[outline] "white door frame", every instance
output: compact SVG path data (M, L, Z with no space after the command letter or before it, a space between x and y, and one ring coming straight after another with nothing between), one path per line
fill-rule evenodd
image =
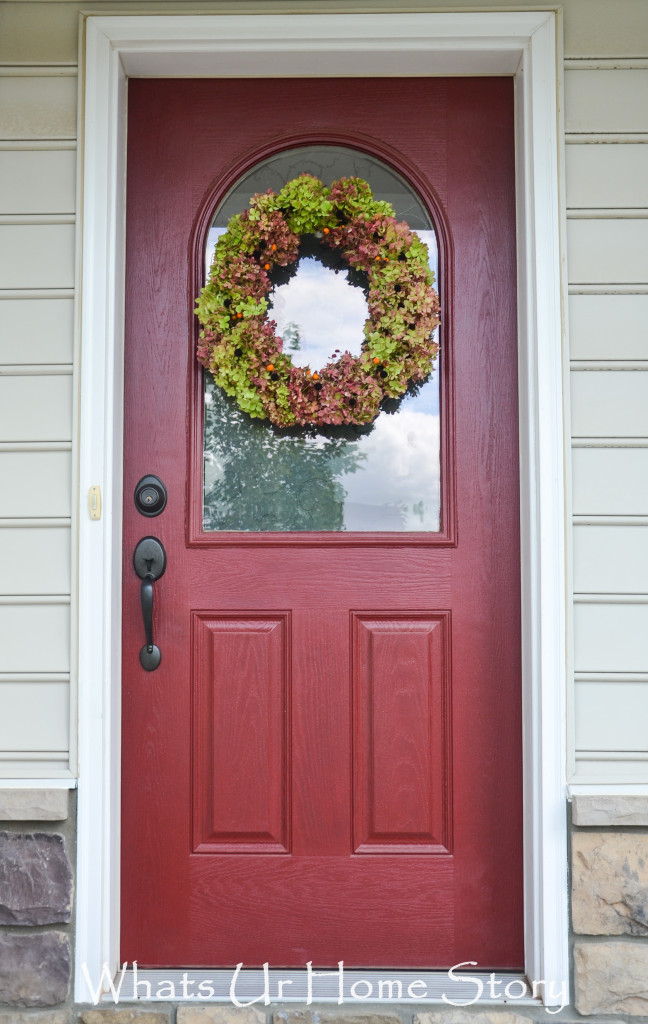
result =
M563 431L563 293L560 124L560 42L556 12L513 12L297 15L91 16L81 20L82 257L79 271L81 370L77 423L80 505L78 596L79 774L76 963L76 1000L89 1000L81 965L97 980L104 962L116 971L119 953L121 508L126 86L127 76L232 77L411 75L515 75L518 238L520 436L521 490L526 971L529 979L560 982L568 977L567 852L565 812L566 605L565 526L565 474L568 466ZM100 484L104 498L102 519L92 521L86 511L89 487Z

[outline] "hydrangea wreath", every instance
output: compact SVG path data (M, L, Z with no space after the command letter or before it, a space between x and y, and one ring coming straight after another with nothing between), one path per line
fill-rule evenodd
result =
M197 301L196 313L202 325L197 358L213 375L215 382L251 417L266 418L279 427L372 423L385 399L401 397L412 383L421 382L429 375L438 347L431 335L439 322L439 303L425 245L405 223L396 220L390 203L374 200L369 184L360 178L342 178L328 187L312 175L304 174L288 182L278 193L270 191L252 196L249 209L231 218L226 231L218 240L208 279ZM360 356L344 351L320 369L295 366L277 334L277 324L267 317L271 288L295 274L300 257L312 254L333 270L348 269L350 282L364 288L369 310Z

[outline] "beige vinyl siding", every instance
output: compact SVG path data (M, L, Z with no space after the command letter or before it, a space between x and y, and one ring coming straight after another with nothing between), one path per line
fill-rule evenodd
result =
M565 128L567 133L641 133L646 131L646 98L648 94L648 68L590 68L583 70L569 67L565 75Z
M2 570L0 581L0 595L69 595L71 586L70 562L71 558L71 544L70 525L52 525L43 526L15 526L10 529L0 529L0 563Z
M4 214L56 214L74 214L75 208L76 149L56 150L0 150L0 194Z
M641 0L568 0L564 3L566 200L568 224L569 341L572 364L571 397L574 623L574 679L571 760L575 779L648 780L648 738L640 727L648 709L648 401L648 4ZM147 0L68 2L8 0L0 5L0 476L0 565L0 775L58 774L66 767L75 702L70 702L69 594L71 585L72 439L76 151L78 12L150 13ZM242 13L260 9L255 0L194 0L190 12ZM290 8L307 13L341 9L338 0L301 0ZM351 0L345 11L394 10L394 0ZM463 4L411 0L407 10L466 9ZM470 9L520 8L516 0L475 0ZM174 0L159 0L155 13L184 13L188 6ZM264 0L263 11L285 12L283 0Z
M71 441L72 427L72 382L70 374L50 375L12 375L0 377L0 434L6 442L47 441Z
M594 208L601 209L618 207L621 200L625 209L647 208L648 204L648 146L640 144L612 145L601 144L597 145L571 145L566 148L566 169L567 193L571 210Z
M71 543L74 284L75 279L76 105L77 76L75 67L0 67L0 480L0 776L40 777L69 774L74 743L70 725L73 714L70 683Z
M648 341L645 328L648 323L648 293L615 294L601 292L569 295L569 337L571 358L575 367L579 361L639 361L648 359ZM569 146L568 151L577 147Z
M648 434L648 364L645 369L617 370L610 368L596 372L589 370L573 370L571 377L572 432L574 437L606 438L641 437Z
M648 779L648 737L645 730L648 708L648 382L648 61L640 59L622 62L587 62L586 68L569 61L565 78L566 160L571 387L574 625L574 780L631 781ZM648 49L648 9L642 16L644 49Z
M641 284L648 279L648 219L614 218L610 216L570 220L568 224L568 245L570 284L614 285L619 284Z
M12 75L6 73L0 77L0 138L7 140L74 139L76 135L77 77L68 69L49 69L49 74L36 74L30 77L24 73Z
M43 365L63 365L72 369L74 329L74 298L62 290L62 294L46 298L38 298L28 292L22 296L3 300L0 293L0 374L17 365L28 365L37 369Z
M573 541L574 559L574 590L580 594L645 595L648 582L648 523L639 523L631 526L603 524L575 524Z
M0 277L6 289L19 289L42 288L46 289L71 288L74 284L74 245L75 231L74 224L29 223L15 224L0 224Z
M69 634L69 600L35 596L31 599L25 598L9 603L10 598L4 598L0 603L0 643L3 661L3 673L67 673L70 667Z

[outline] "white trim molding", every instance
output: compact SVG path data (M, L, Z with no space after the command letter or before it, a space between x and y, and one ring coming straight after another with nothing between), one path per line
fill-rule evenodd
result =
M81 279L81 357L79 483L79 799L76 999L88 1001L82 964L93 979L101 976L103 962L116 971L119 957L120 623L121 462L126 84L128 76L196 77L363 76L380 69L381 75L515 75L518 218L522 570L526 976L559 983L568 978L568 955L565 728L567 660L566 648L565 474L562 299L565 293L561 245L559 118L558 14L546 10L533 12L346 14L90 16L82 20L81 67L83 186ZM104 518L93 522L84 513L88 489L98 483L104 494Z

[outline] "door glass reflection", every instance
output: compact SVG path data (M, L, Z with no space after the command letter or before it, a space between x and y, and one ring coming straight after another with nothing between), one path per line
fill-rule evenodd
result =
M280 431L265 421L250 418L204 373L204 481L203 528L207 531L372 531L403 532L438 531L440 527L440 468L439 373L436 365L429 379L396 402L389 402L371 426L332 427L317 433L304 428ZM368 312L363 290L348 283L346 272L334 273L315 258L302 258L294 277L271 292L269 317L277 323L278 332L295 363L317 370L339 351L359 353ZM377 160L341 147L311 147L275 156L248 174L221 204L210 229L205 257L208 270L217 237L225 230L229 216L244 209L253 193L279 187L306 170L329 184L338 177L354 175L368 179L376 198L390 200L398 218L406 220L428 246L429 260L438 285L437 237L427 212L409 187Z

